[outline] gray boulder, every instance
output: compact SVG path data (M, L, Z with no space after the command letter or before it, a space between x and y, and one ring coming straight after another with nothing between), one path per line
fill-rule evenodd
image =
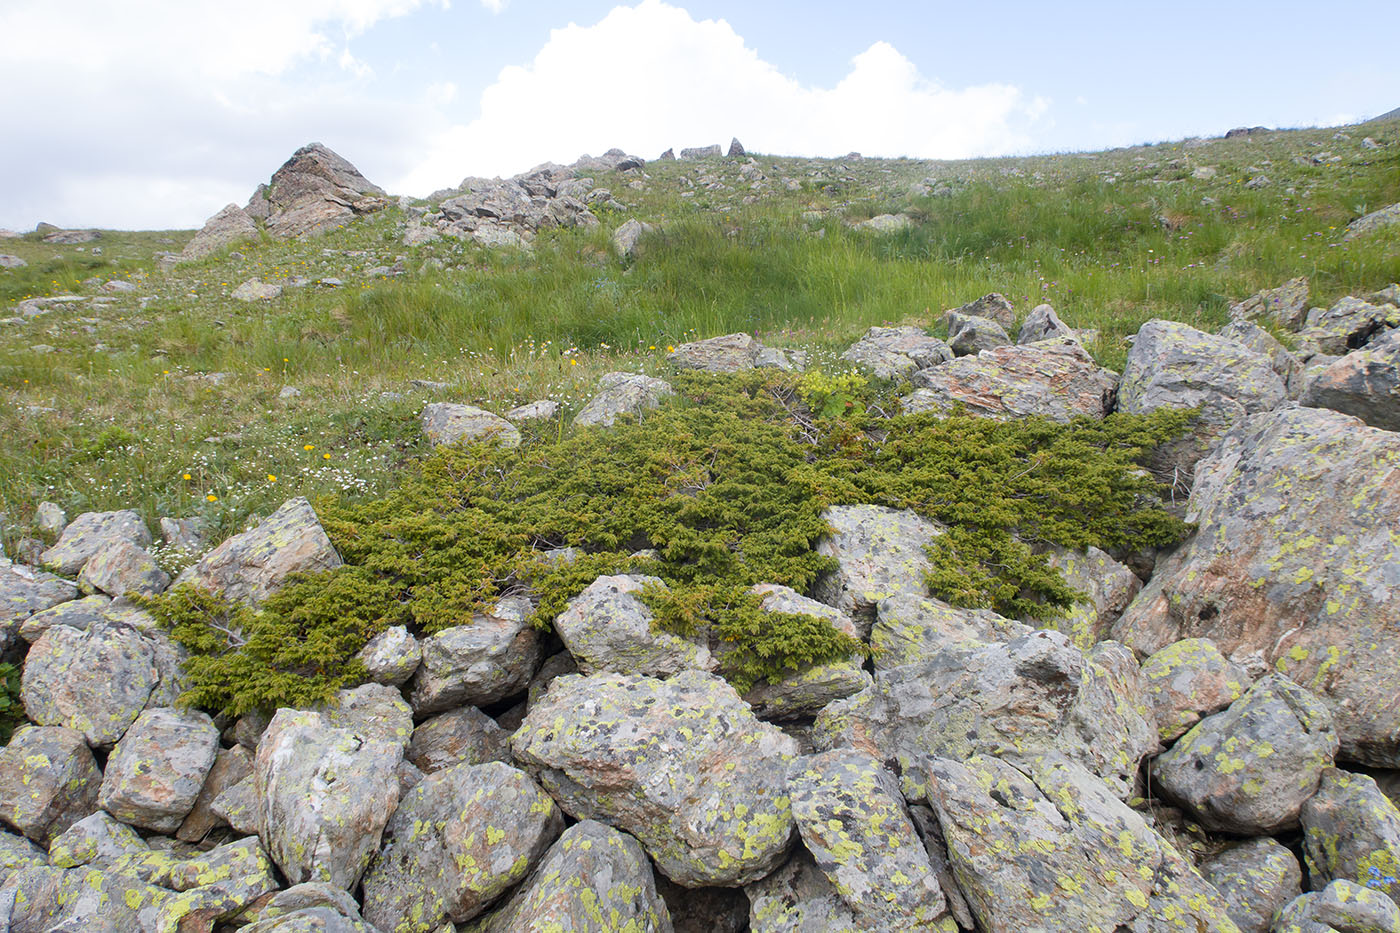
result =
M281 296L283 290L282 286L274 283L267 283L255 278L244 281L230 292L230 298L237 301L248 302L256 302L273 300Z
M409 680L421 665L422 652L418 640L403 626L393 626L372 638L356 656L363 665L370 680L376 683L397 686Z
M911 228L914 224L913 218L906 214L897 214L883 213L853 224L852 229L880 234L893 234Z
M427 775L432 774L458 764L482 764L492 761L510 762L510 735L490 717L476 707L467 706L444 713L426 720L415 728L405 754L406 759Z
M888 327L876 326L869 329L864 336L841 355L841 359L869 367L878 378L890 379L908 375L919 369L923 369L953 359L955 353L943 340L929 336L923 328L912 326Z
M612 239L613 248L619 257L623 259L633 259L637 254L642 238L653 232L656 228L652 225L639 221L634 218L623 223L614 233Z
M53 502L45 501L40 503L36 508L34 519L34 524L37 529L45 534L55 536L60 535L68 523L67 516L63 509Z
M188 583L255 605L268 595L280 588L290 574L315 572L340 567L342 563L310 504L303 496L287 501L274 513L251 530L230 537L179 576L175 584Z
M96 808L102 776L82 734L74 730L60 727L25 726L17 730L6 747L0 751L0 821L38 842L46 845L74 824L93 813Z
M1303 406L1331 409L1359 418L1374 427L1400 432L1400 338L1381 342L1375 349L1364 349L1349 353L1310 376L1300 401Z
M549 420L554 418L560 407L558 402L551 400L539 400L514 408L507 412L504 417L509 421L520 421Z
M25 620L32 615L76 598L78 594L75 584L54 575L36 570L0 557L0 629L4 630L6 642L11 640Z
M1227 913L1243 933L1269 933L1271 922L1278 912L1301 893L1301 869L1292 851L1271 838L1264 837L1235 845L1201 863L1201 873L1221 895Z
M1340 299L1329 308L1314 308L1308 314L1305 328L1299 333L1299 342L1304 347L1321 354L1342 355L1365 346L1371 339L1391 328L1400 327L1400 307L1386 303L1374 304L1359 298L1348 296Z
M1244 669L1227 659L1209 639L1189 638L1169 645L1151 655L1142 663L1142 673L1162 742L1171 742L1183 735L1205 717L1225 709L1242 697L1252 680Z
M908 510L901 511L874 505L831 506L822 516L833 532L819 541L816 552L837 561L837 569L818 581L814 590L815 597L851 617L861 637L867 637L873 624L877 602L899 593L925 594L925 576L932 567L926 549L943 530L941 526Z
M1011 340L1003 327L998 323L989 318L967 315L957 311L950 311L945 315L944 322L947 328L949 345L957 356L974 355L983 351L1010 344Z
M1309 310L1309 283L1307 277L1297 277L1276 288L1263 290L1241 302L1231 305L1229 313L1232 320L1249 320L1266 319L1288 330L1299 330L1303 325Z
M1400 222L1400 203L1396 203L1371 212L1349 223L1343 235L1344 241L1367 235Z
M16 269L28 267L27 261L20 257L8 254L0 254L0 269Z
M95 868L107 868L130 856L148 854L150 846L133 828L116 820L104 811L97 811L81 819L51 841L49 848L48 864L60 868L72 868L86 865Z
M526 689L540 661L539 632L529 621L534 611L527 598L507 597L499 602L489 613L475 616L469 624L446 629L421 641L422 662L410 685L407 695L416 715L420 716L466 705L487 705L507 698Z
M1400 904L1400 809L1382 793L1375 780L1368 776L1329 768L1323 771L1315 794L1303 804L1301 812L1304 849L1312 890L1320 890L1331 881L1348 880L1380 892Z
M585 405L573 421L575 427L612 426L618 417L625 414L641 417L646 410L656 408L664 398L674 394L672 387L666 381L637 373L614 372L606 374L599 379L597 392Z
M1013 305L1006 297L999 293L989 293L954 310L963 315L978 317L989 319L1004 327L1010 327L1014 322L1015 314Z
M600 819L636 837L670 880L688 887L743 884L764 876L785 859L793 824L782 773L797 752L797 743L775 727L759 722L730 685L707 672L685 671L666 681L635 675L606 674L561 676L531 709L511 742L515 754L567 813L579 819Z
M178 262L188 262L206 257L235 243L258 238L259 231L252 218L236 204L231 203L213 215L185 246L180 254Z
M1046 562L1059 573L1071 588L1083 594L1082 598L1057 616L1041 624L1065 633L1083 650L1089 650L1094 645L1108 638L1113 624L1141 590L1142 582L1129 568L1098 548L1090 546L1086 551L1077 551L1057 546L1050 546L1045 549Z
M275 236L288 238L312 235L346 224L358 216L383 209L389 203L382 190L365 179L353 165L320 143L312 143L299 149L273 175L264 193L266 201L266 229ZM250 214L263 213L261 209L250 204ZM254 201L260 200L255 192Z
M1268 359L1273 370L1284 382L1290 398L1297 398L1303 390L1303 364L1294 353L1289 350L1264 328L1247 319L1236 319L1218 331L1219 336L1238 342Z
M722 156L722 150L719 144L708 145L710 146L683 148L680 153L679 158L682 160L695 160L711 158L718 158Z
M880 600L877 604L876 620L868 636L875 670L879 672L928 661L937 656L947 647L962 644L978 646L1009 641L1032 633L1033 628L988 610L956 608L942 601L912 593L899 593Z
M1020 345L1024 345L1052 339L1077 339L1075 332L1060 319L1051 305L1041 304L1032 309L1020 326L1016 343Z
M766 348L749 333L737 333L678 345L666 356L682 370L689 369L715 373L731 373L755 368L760 352Z
M68 525L54 546L44 551L40 558L43 566L58 573L69 575L76 575L91 557L113 540L126 540L142 548L149 546L152 540L149 530L136 511L124 510L98 513L92 512L81 514Z
M717 664L701 635L687 639L653 628L654 616L639 596L646 585L666 587L659 578L637 575L601 576L575 597L555 620L555 630L584 673L603 671L664 677L685 669L714 670Z
M489 412L474 406L451 403L438 402L425 405L421 417L423 431L433 446L480 442L493 439L503 447L510 449L520 446L521 438L519 430L509 422Z
M82 631L107 618L112 599L103 595L92 595L60 603L35 613L23 621L19 628L20 638L31 644L39 639L48 629L59 624Z
M1064 339L1020 346L1002 346L913 373L914 392L902 399L902 409L909 414L928 412L947 414L960 404L970 414L1004 420L1037 416L1064 423L1077 416L1103 417L1111 407L1117 380L1112 372L1100 367L1075 339Z
M213 809L214 802L223 792L251 775L253 756L248 749L240 745L220 750L188 814L177 830L176 837L184 842L199 843L215 828L227 824Z
M170 585L170 577L159 566L149 552L128 540L117 538L107 542L84 564L78 579L80 590L86 593L103 592L115 598L131 594L150 596L164 591Z
M862 668L862 658L858 655L848 659L796 669L789 667L778 676L755 685L742 696L759 716L770 719L787 719L813 714L833 700L847 697L869 686L871 678ZM853 638L860 638L853 621L841 611L818 601L803 596L789 587L773 584L757 584L752 590L762 598L761 609L767 613L780 613L815 617ZM722 660L733 646L720 641L714 648L717 656Z
M1152 764L1152 776L1167 797L1179 804L1206 828L1247 835L1265 835L1296 827L1302 805L1315 792L1324 769L1332 765L1339 745L1330 712L1322 702L1283 676L1273 675L1258 683L1225 711L1205 718Z
M1322 892L1305 894L1290 902L1279 913L1272 928L1273 933L1393 933L1400 930L1400 907L1383 893L1345 880L1331 882Z
M215 760L219 747L219 731L208 715L199 711L157 708L144 711L117 743L106 765L98 804L117 819L130 825L172 835L189 814Z

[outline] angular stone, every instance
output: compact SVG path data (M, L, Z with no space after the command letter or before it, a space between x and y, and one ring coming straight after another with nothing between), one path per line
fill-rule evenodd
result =
M267 301L280 297L283 290L282 286L274 283L267 283L255 278L243 282L232 290L230 296L233 300L245 302Z
M316 572L341 566L342 562L324 531L310 503L303 496L287 501L272 515L250 530L229 538L178 577L175 584L188 583L220 593L227 598L256 604L280 587L291 574Z
M498 761L478 765L460 764L426 777L402 800L385 830L385 846L364 877L364 918L373 926L412 933L430 933L445 920L460 924L478 915L521 880L563 829L563 818L553 801L527 775Z
M1040 304L1028 313L1019 330L1016 343L1021 346L1046 340L1066 338L1077 339L1075 333L1058 316L1050 304Z
M862 658L858 655L846 660L807 666L801 669L788 667L780 675L757 684L744 694L743 698L759 716L772 719L784 719L813 714L833 700L849 696L871 685L870 675L862 669ZM837 609L801 595L789 587L772 584L758 584L752 590L762 597L761 609L766 612L810 616L824 621L840 632L855 638L860 637L852 620ZM715 648L718 657L723 658L730 645L721 641Z
M1311 374L1300 400L1303 406L1331 409L1359 418L1371 426L1391 431L1400 431L1400 340L1388 340L1373 349L1364 349L1349 353L1317 372Z
M938 600L911 593L901 593L878 601L876 621L869 634L875 670L879 672L928 661L937 656L947 647L960 644L976 646L1007 641L1033 633L1033 628L990 611L958 608Z
M1328 309L1314 308L1309 312L1304 330L1299 335L1299 342L1324 354L1341 355L1364 346L1374 337L1390 328L1400 327L1400 308L1390 304L1374 304L1352 296L1345 296Z
M659 578L637 575L601 576L571 601L555 621L555 630L584 673L604 671L665 677L685 669L714 670L717 665L701 635L687 640L655 628L653 614L638 595L648 585L666 587Z
M1307 277L1297 277L1276 288L1263 290L1247 299L1231 306L1229 310L1230 317L1235 320L1268 319L1289 330L1299 330L1303 324L1309 309L1309 283Z
M1303 364L1296 356L1266 330L1251 321L1241 319L1233 321L1218 331L1219 336L1238 342L1268 359L1273 370L1284 382L1290 398L1296 398L1303 389Z
M1337 880L1319 893L1304 894L1285 906L1276 919L1272 928L1273 933L1393 933L1400 930L1400 908L1383 893L1343 880Z
M750 928L753 933L861 933L872 928L856 916L806 850L800 847L788 862L766 877L747 886L746 890L750 903ZM948 933L958 930L950 918L943 928Z
M1284 906L1299 895L1301 888L1301 869L1292 851L1270 838L1265 837L1248 841L1228 848L1202 864L1201 873L1219 892L1227 913L1243 933L1268 933L1272 919Z
M974 355L981 352L1010 344L1011 340L1003 327L989 318L963 314L957 311L950 311L945 316L944 321L949 335L948 342L956 356Z
M350 223L356 216L383 209L389 203L382 190L368 181L352 164L320 143L312 143L297 150L273 175L265 191L267 230L275 236L287 238L313 235Z
M0 556L0 623L6 632L11 635L20 627L20 623L34 614L76 598L78 594L75 585L54 575L14 563Z
M579 819L600 819L635 836L669 879L687 887L743 884L763 876L785 858L793 825L783 780L786 765L797 753L797 743L772 726L759 722L730 685L713 675L687 670L666 681L635 675L603 674L559 677L527 716L512 740L513 752L568 813Z
M1077 602L1060 615L1043 623L1068 635L1083 650L1089 650L1095 644L1108 638L1113 624L1141 590L1143 583L1132 571L1100 549L1092 546L1082 553L1055 545L1045 550L1046 562L1060 573L1067 585L1085 595L1085 599Z
M1283 676L1273 674L1255 685L1225 711L1205 718L1168 751L1153 761L1152 776L1169 798L1183 806L1198 822L1210 829L1247 835L1265 835L1296 827L1302 805L1316 790L1323 770L1331 766L1338 746L1330 712L1319 700Z
M259 231L252 218L236 204L231 203L213 215L185 246L180 255L179 262L187 262L203 258L237 242L257 238Z
M1171 742L1183 735L1205 717L1224 709L1244 695L1252 680L1242 668L1225 658L1209 639L1193 638L1176 642L1156 652L1142 663L1142 672L1149 701L1153 709L1162 742Z
M842 354L841 359L869 367L878 378L890 379L908 375L917 370L930 367L955 358L952 349L942 340L929 336L923 328L914 326L884 327L877 326L869 329L864 336Z
M450 711L424 721L414 729L411 741L406 751L406 758L424 774L432 774L458 764L482 764L492 761L510 762L510 735L489 716L476 707L467 706Z
M150 851L149 845L129 826L116 820L104 811L97 811L75 823L50 843L47 863L58 868L74 868L86 865L95 868L104 869L129 856L145 854Z
M1383 893L1400 904L1400 809L1385 796L1371 777L1330 768L1323 771L1316 793L1303 804L1301 815L1304 849L1312 888L1319 891L1329 882L1337 880L1351 881Z
M491 440L508 449L517 448L521 442L520 431L506 420L475 406L441 402L424 405L421 419L424 433L434 446L481 442Z
M17 729L6 747L0 751L0 821L44 845L96 810L102 775L81 733L68 728L30 726Z
M614 233L612 239L613 248L619 257L625 259L631 259L636 256L641 239L655 229L652 225L644 223L633 218L622 224Z
M1004 327L1010 327L1014 322L1015 314L1013 305L1006 297L999 293L990 293L965 304L955 311L964 315L987 318Z
M45 501L36 506L34 524L37 529L47 535L59 536L67 525L67 516L63 509L53 502Z
M814 591L815 597L851 617L862 637L867 636L874 621L876 604L882 599L900 593L925 594L924 578L932 565L925 550L943 530L941 526L908 510L901 511L874 505L831 506L821 516L832 527L832 534L818 542L817 553L837 560L838 568L818 581Z
M598 391L585 405L572 422L577 427L600 426L612 426L620 415L632 415L640 418L646 410L657 408L663 399L674 394L672 387L666 381L637 373L613 372L600 377L598 384Z
M356 657L363 665L370 680L377 683L397 686L407 682L417 670L421 662L422 652L417 639L403 626L394 626L380 633L369 641Z
M238 835L255 835L260 833L257 812L257 795L251 773L249 776L225 789L216 796L210 807L212 813L227 823Z
M65 575L75 575L91 557L112 540L126 540L142 548L149 546L152 540L149 531L136 511L124 510L111 512L81 514L68 525L54 546L43 552L41 562L44 567Z
M253 756L249 750L239 745L219 751L211 768L188 815L181 824L176 834L181 841L197 843L204 839L212 829L225 824L225 820L213 811L213 803L223 792L251 775Z
M57 625L63 625L77 630L83 631L104 620L112 600L104 595L94 595L61 603L32 614L20 625L19 634L22 639L31 644L36 641L49 629Z
M218 753L219 732L208 715L200 711L158 708L145 710L117 743L108 761L102 783L99 805L116 818L127 824L167 834L174 833L190 812Z
M560 407L558 402L551 400L539 400L509 410L504 417L509 421L522 421L545 420L553 419L558 412Z
M134 594L148 596L158 594L169 586L170 578L159 566L149 552L125 539L113 539L104 545L85 563L79 576L79 588L86 593L101 592L113 597Z
M1112 372L1099 367L1076 339L1062 339L1021 346L1002 346L913 373L914 392L901 400L905 414L928 412L948 414L959 404L970 414L1002 420L1037 416L1063 423L1077 416L1103 417L1110 409L1117 380Z
M470 624L446 629L421 641L422 663L412 681L408 696L415 714L420 716L466 705L485 705L501 701L526 689L540 659L539 633L529 621L534 611L527 598L507 596L487 614L475 616Z
M766 348L749 333L737 333L678 345L666 355L681 370L695 370L714 373L732 373L755 368L758 353Z
M357 734L373 736L377 740L394 741L406 748L414 732L412 710L399 691L389 686L371 683L339 691L331 702L317 708L330 726Z

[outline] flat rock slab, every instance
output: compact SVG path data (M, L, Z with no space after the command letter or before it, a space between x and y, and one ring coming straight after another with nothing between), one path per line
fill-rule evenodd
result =
M74 575L105 545L114 540L126 540L142 548L149 546L152 540L149 530L136 511L123 510L97 513L84 513L78 516L66 527L56 543L41 554L40 561L44 567L65 575Z
M1077 416L1102 417L1110 410L1118 380L1111 371L1101 368L1075 339L1064 338L1017 346L1000 346L916 372L912 377L915 391L900 401L905 414L929 413L948 414L961 405L969 414L1003 420L1037 416L1064 423Z
M637 373L613 372L600 377L597 392L585 405L572 422L577 427L600 426L611 426L622 415L640 416L646 411L658 407L663 399L674 394L673 388L663 380Z
M421 418L424 433L434 446L481 442L493 440L501 446L509 449L519 447L522 438L518 429L508 421L486 410L470 405L440 402L424 405Z

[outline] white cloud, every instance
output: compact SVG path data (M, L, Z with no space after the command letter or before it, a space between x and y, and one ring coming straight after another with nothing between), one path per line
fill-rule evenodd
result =
M436 131L419 166L398 181L401 189L420 194L455 182L467 174L512 174L544 160L571 161L583 151L597 153L614 145L650 158L669 147L725 143L735 135L752 151L788 154L839 155L854 149L870 155L952 158L1020 150L1031 144L1028 129L1048 105L1005 83L950 90L926 76L892 45L879 41L853 59L848 74L832 88L807 87L760 58L725 21L695 21L687 11L656 0L645 0L634 7L617 7L595 25L556 29L530 65L506 67L480 97L480 116Z
M482 6L491 12L497 14L503 11L508 4L510 0L481 0Z

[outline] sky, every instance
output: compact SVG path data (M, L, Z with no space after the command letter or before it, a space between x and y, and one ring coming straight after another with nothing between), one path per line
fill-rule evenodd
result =
M195 228L228 202L242 203L297 147L315 140L330 146L390 193L421 196L473 176L514 175L544 161L564 162L617 147L650 160L665 149L741 140L750 153L951 158L1091 150L1220 133L1238 125L1327 126L1355 122L1400 107L1400 56L1375 54L1372 39L1400 32L1400 4L1389 0L1336 0L1325 7L1288 0L1179 0L1171 4L1064 1L842 0L238 0L0 0L0 229L29 230L38 222L126 229Z

